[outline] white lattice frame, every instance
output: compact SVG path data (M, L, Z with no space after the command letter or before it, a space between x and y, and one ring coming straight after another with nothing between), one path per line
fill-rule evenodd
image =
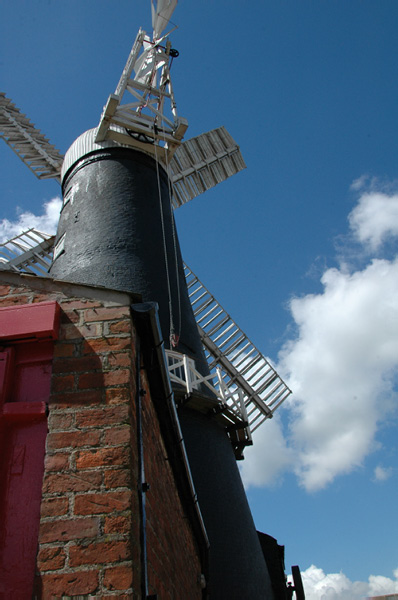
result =
M156 145L156 153L159 159L165 162L170 160L175 150L180 144L188 125L186 120L177 116L176 106L168 64L171 46L168 40L164 51L159 45L164 38L156 42L149 42L144 31L140 29L137 36L114 94L110 95L101 117L97 132L96 141L98 143L107 139L112 139L117 142L139 148L155 154L154 144L149 144L130 136L128 132L145 136L154 140ZM165 62L160 70L160 81L159 86L145 85L131 78L132 72L145 43L152 44L158 49L153 70L153 77L156 72L156 63L161 60ZM173 120L164 115L164 104L166 99L170 101ZM121 104L123 97L127 92L132 96L133 102ZM143 109L149 110L150 114L142 113Z

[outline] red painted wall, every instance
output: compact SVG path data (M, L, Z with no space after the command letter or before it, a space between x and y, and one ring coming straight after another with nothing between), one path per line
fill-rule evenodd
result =
M45 443L47 432L47 409L50 393L53 352L53 341L40 341L58 336L53 326L57 324L58 306L52 302L44 305L22 306L11 309L0 309L0 458L0 597L24 600L32 597L39 529L42 481L44 470Z

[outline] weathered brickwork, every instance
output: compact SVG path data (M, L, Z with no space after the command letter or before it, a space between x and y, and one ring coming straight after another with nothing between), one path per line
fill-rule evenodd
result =
M39 595L44 599L93 594L96 598L115 597L138 598L140 587L140 550L136 477L136 463L132 451L135 428L135 414L132 409L135 393L134 333L131 321L128 296L113 294L110 301L66 295L60 290L43 293L22 286L2 288L0 305L25 304L54 299L61 305L61 322L59 338L55 345L49 415L37 566Z
M149 594L157 593L160 599L194 600L203 597L200 583L201 567L196 546L174 483L174 479L167 452L160 433L159 424L150 396L148 384L144 375L143 380L145 393L143 400L143 422L145 477L150 487L146 495L147 516L148 524L147 533Z
M75 596L102 599L110 598L141 599L141 552L139 538L140 517L138 499L137 431L135 413L136 388L135 357L135 330L130 315L130 297L126 294L41 280L37 283L22 277L18 285L0 285L0 306L15 305L55 300L61 305L61 320L59 340L55 343L42 500L37 569L36 597L44 600ZM201 568L193 533L179 496L160 431L158 420L143 371L144 386L147 392L143 400L143 435L146 478L151 487L146 496L147 510L147 540L149 593L158 593L158 600L193 600L201 598L200 578Z

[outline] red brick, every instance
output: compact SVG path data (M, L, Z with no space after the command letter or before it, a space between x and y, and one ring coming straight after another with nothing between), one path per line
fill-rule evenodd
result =
M117 599L118 600L136 600L137 596L133 591L132 593L124 594L119 594L119 593L116 595L112 593L112 594L101 595L101 600L115 600L116 597Z
M69 469L69 463L70 453L58 453L51 455L47 454L45 458L45 470L48 471L58 471L56 472L64 471Z
M105 534L117 533L122 534L130 532L131 522L131 518L128 516L109 516L105 518L104 531Z
M120 333L130 333L131 331L131 321L126 319L115 322L108 323L108 329L109 333L117 334Z
M104 584L105 588L111 591L114 590L118 590L123 591L128 589L132 586L133 580L132 565L127 565L125 566L119 566L110 568L105 570L104 579Z
M74 356L76 349L76 343L74 342L58 342L55 344L54 351L54 357L70 357Z
M122 487L129 487L131 484L131 479L132 475L130 469L112 469L104 471L104 484L107 489L117 488Z
M22 295L18 296L9 296L0 299L0 305L3 306L15 305L24 304L30 303L30 296L26 295Z
M97 537L99 534L99 518L79 518L63 520L41 522L39 537L41 544L52 542L68 541L72 540Z
M67 408L74 407L77 405L90 405L101 404L103 400L104 396L102 388L97 390L85 390L77 392L64 393L54 394L50 397L50 406L58 406L63 408Z
M130 506L131 493L128 491L121 491L119 492L114 492L90 494L76 495L74 507L74 514L79 515L89 515L109 513L117 511L121 512L127 510Z
M78 384L78 388L81 389L99 388L104 386L104 374L101 372L97 373L85 373L79 376Z
M125 406L106 407L99 409L83 410L85 411L76 412L76 427L81 428L87 427L110 426L116 424L129 423L129 407L124 405Z
M43 493L52 494L70 492L81 492L94 490L98 489L102 482L102 473L100 472L92 471L78 474L62 473L49 473L45 474L43 485Z
M72 309L70 310L62 310L61 313L61 323L64 324L72 323L77 324L81 321L81 312Z
M119 319L123 317L129 316L130 310L128 306L122 307L106 307L90 309L86 310L84 314L84 322L100 321L111 320Z
M92 451L80 451L76 462L77 469L82 469L106 466L111 466L124 464L128 464L130 456L128 447L118 446L120 447L102 448Z
M107 352L111 350L124 350L130 347L131 343L131 339L129 335L128 337L104 337L97 339L85 340L83 346L83 353L85 355L94 353L95 354L103 352Z
M121 404L123 403L130 402L131 390L132 385L128 387L108 388L105 391L105 400L106 404L113 405Z
M54 547L42 547L39 552L37 560L38 562L38 566L41 571L50 571L64 568L66 557L63 547L59 546Z
M91 570L89 571L82 571L69 573L43 574L41 578L42 582L42 592L41 596L42 600L55 600L69 595L76 596L86 594L94 594L98 588L98 570Z
M108 367L110 368L125 367L129 367L132 363L132 358L130 352L121 352L117 353L110 353L107 358Z
M129 543L122 541L111 541L109 542L102 542L92 543L87 546L71 546L69 551L70 559L70 566L73 567L85 565L90 565L108 563L129 559Z
M49 293L38 293L37 291L32 293L34 293L34 295L32 299L32 303L36 303L46 301L54 301L52 300L58 301L58 295L59 294L47 292Z
M64 515L68 512L69 502L67 498L47 498L42 500L41 505L41 517L45 518L46 517L60 516Z
M102 369L102 364L100 358L94 355L93 356L77 357L71 356L70 358L64 357L56 359L53 364L53 373L65 373L78 372L82 373L85 372L98 370Z
M129 369L119 369L112 371L103 373L103 380L105 385L108 386L119 385L123 385L129 383L131 375Z
M71 300L67 299L62 302L62 308L66 310L73 309L85 309L99 307L102 305L99 301L92 300L76 299Z
M51 431L58 430L65 430L71 428L73 424L74 416L73 414L60 412L51 411L49 417L49 427Z
M0 296L7 296L9 295L11 290L11 286L7 285L4 285L0 286Z
M28 290L26 286L23 285L12 287L12 293L15 295L19 294L23 294L31 290Z
M74 387L75 375L65 375L67 376L62 375L63 376L58 376L52 377L51 390L52 393L56 393L66 391L71 391Z
M91 431L89 432L77 431L71 432L50 433L47 437L47 447L49 450L65 448L70 448L68 447L76 448L84 446L96 446L99 444L102 431Z
M102 334L102 323L91 323L93 324L79 326L72 324L62 324L60 330L60 340L69 340L83 338L96 338Z
M117 445L124 444L130 442L131 431L129 426L126 425L122 427L114 427L104 431L103 445Z

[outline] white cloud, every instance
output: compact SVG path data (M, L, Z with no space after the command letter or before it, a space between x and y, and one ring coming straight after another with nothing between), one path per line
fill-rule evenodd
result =
M246 485L265 485L286 470L294 470L301 484L309 491L315 491L328 485L337 477L361 466L366 456L378 446L376 437L378 426L392 411L397 409L398 347L398 260L372 259L363 269L352 272L344 265L324 271L321 280L323 292L291 299L290 310L298 333L281 350L277 369L294 392L287 402L290 416L288 431L283 434L280 426L271 431L269 421L259 429L253 448L246 452L247 459L242 466L242 474ZM391 224L398 206L398 196L386 196L372 191L371 200L364 190L349 218L353 234L367 245L380 244L388 236L398 235L398 212L393 226ZM383 207L388 212L390 224L380 219L376 224L377 238L370 237L369 221L374 221L377 210ZM271 453L267 447L273 442L279 450L281 458L274 449ZM374 476L380 480L386 473L380 469Z
M393 573L395 578L395 581L383 576L377 576L371 575L369 578L369 596L375 596L385 594L390 594L398 591L398 569L395 569Z
M10 221L7 219L0 220L0 243L5 242L15 236L32 227L42 232L50 234L55 234L62 204L62 200L58 197L56 197L47 202L43 206L43 213L40 215L35 215L29 211L23 212L20 213L15 221Z
M323 570L312 564L309 568L301 573L305 595L307 600L362 600L367 597L388 594L392 594L398 591L398 569L394 571L394 579L382 576L377 576L371 575L367 582L356 581L352 582L342 573L325 574Z
M291 311L299 330L298 338L287 344L281 353L279 368L288 375L288 381L295 394L292 410L294 421L291 426L291 441L299 453L295 470L302 484L310 491L322 488L340 474L348 472L359 465L372 448L377 425L393 406L393 374L398 372L398 261L375 260L362 271L351 274L334 269L327 270L322 278L324 289L322 294L291 300Z
M380 248L383 242L390 238L398 235L398 194L389 195L384 193L372 191L368 193L363 193L357 205L349 216L349 224L356 238L363 244L369 246L370 251L375 252Z
M392 474L392 469L390 468L385 468L379 465L374 469L374 477L375 481L383 482L390 478Z
M255 485L257 486L272 485L276 485L278 481L278 475L289 467L292 463L294 458L292 449L288 447L282 431L281 422L276 414L272 419L267 421L265 426L267 435L253 435L254 445L245 449L245 461L240 465L243 482L245 486Z
M369 182L370 178L368 175L365 174L354 180L350 187L350 189L357 192L364 188L364 187L369 186Z

